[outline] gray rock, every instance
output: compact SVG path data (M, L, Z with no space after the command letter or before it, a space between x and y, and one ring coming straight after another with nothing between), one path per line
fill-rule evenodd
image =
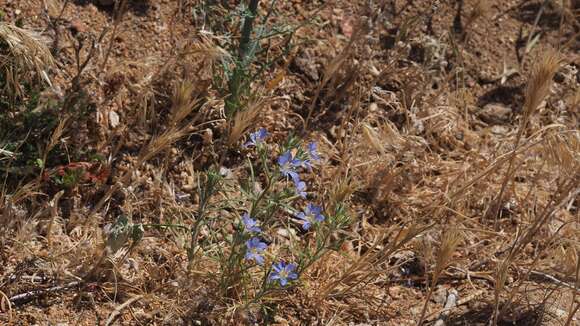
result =
M477 116L483 121L489 124L503 124L509 122L512 114L512 109L502 104L498 103L491 103L485 105L482 109L477 112Z

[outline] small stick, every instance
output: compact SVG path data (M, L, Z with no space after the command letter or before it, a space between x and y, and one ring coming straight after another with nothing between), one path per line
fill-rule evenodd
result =
M129 299L125 302L117 307L114 311L113 310L109 316L109 317L105 323L105 326L108 326L112 324L115 320L121 313L121 311L133 303L139 300L144 296L142 295L138 295Z
M12 316L12 306L10 300L6 294L0 290L1 299L0 300L0 310L1 312L5 312L7 311L9 315L9 322L11 322ZM7 303L7 307L5 306L5 302Z
M26 303L46 294L57 292L71 288L77 286L82 283L79 281L73 281L61 286L56 286L45 289L34 290L13 296L8 300L15 305L18 305Z
M58 204L61 197L64 193L64 190L60 190L54 197L53 200L49 203L50 211L51 218L46 231L46 237L49 249L51 249L52 245L51 237L52 231L53 226L56 218L58 215Z
M533 270L529 273L531 274L541 278L543 278L556 284L562 286L569 288L578 292L580 292L580 288L577 287L572 284L562 281L555 277L551 275L538 271Z
M11 158L12 158L16 155L12 152L8 151L1 148L0 149L0 154L7 156Z

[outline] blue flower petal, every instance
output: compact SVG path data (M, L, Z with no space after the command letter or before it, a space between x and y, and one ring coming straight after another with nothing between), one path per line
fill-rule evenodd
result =
M276 263L278 264L274 264L273 267L274 271L276 271L278 273L282 271L284 267L281 263Z
M307 150L309 155L311 159L315 161L319 161L320 159L320 157L317 150L317 143L313 142L310 142L307 146Z
M283 165L284 165L290 161L292 157L292 155L290 151L287 151L281 155L278 159L278 164L282 166Z
M257 146L267 137L267 131L263 128L262 128L257 131L253 133L251 133L249 137L250 139L251 140L244 144L244 147Z
M318 222L322 222L326 219L325 218L323 215L319 214L317 215L315 215L315 220Z

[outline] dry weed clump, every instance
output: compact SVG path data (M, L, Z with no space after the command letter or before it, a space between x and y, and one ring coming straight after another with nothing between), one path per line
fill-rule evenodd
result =
M22 98L26 95L23 87L25 83L44 82L50 85L49 73L51 69L55 67L55 62L51 53L45 44L45 40L39 35L33 32L4 22L0 22L0 67L2 75L3 93L11 98L12 103L18 98Z

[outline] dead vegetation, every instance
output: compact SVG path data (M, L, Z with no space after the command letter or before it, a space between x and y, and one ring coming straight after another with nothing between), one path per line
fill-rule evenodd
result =
M578 25L573 4L535 0L538 19L512 18L515 9L500 1L459 1L454 5L437 2L359 1L334 3L241 1L235 3L203 0L162 3L117 1L112 7L53 1L32 1L35 5L6 9L0 24L0 221L0 321L11 325L25 323L204 325L258 324L497 325L574 325L579 318L580 264L579 233L580 152L577 38ZM279 184L274 178L284 152L295 159L307 157L298 140L317 142L321 158L312 173L303 173L307 193L304 200L284 187L299 184L293 177ZM266 268L246 267L243 213L257 217L266 249ZM326 219L309 229L300 226L297 215L307 201L318 202ZM297 277L287 285L272 286L270 265L297 262ZM517 33L517 24L530 30L523 58L517 44L508 44L501 33ZM507 101L490 103L504 111L482 111L481 98ZM502 93L507 85L522 92L522 101L513 104L513 94ZM256 131L263 127L268 131L268 144L261 146ZM31 14L16 26L16 9ZM31 15L41 8L50 8L51 15ZM518 69L509 74L502 58ZM545 22L557 11L555 26Z

